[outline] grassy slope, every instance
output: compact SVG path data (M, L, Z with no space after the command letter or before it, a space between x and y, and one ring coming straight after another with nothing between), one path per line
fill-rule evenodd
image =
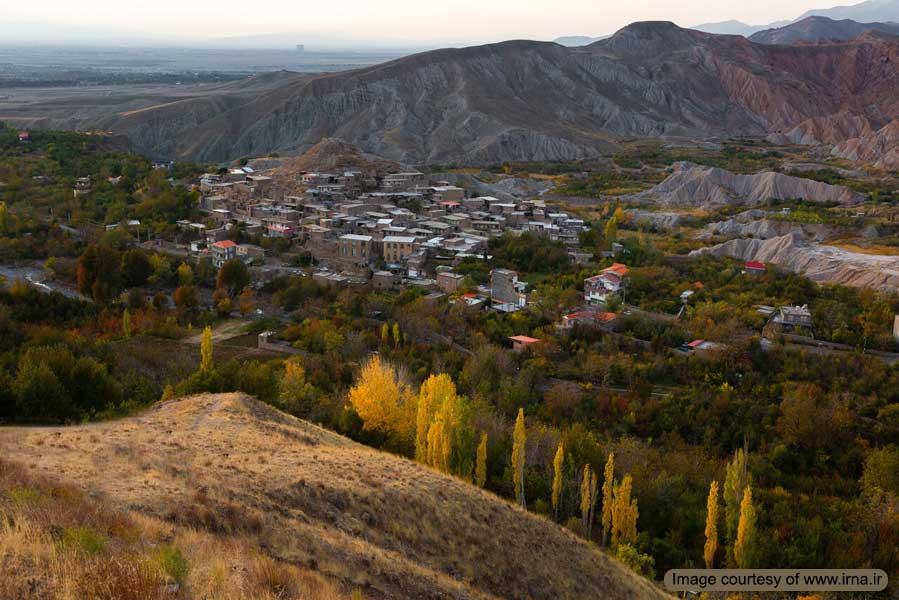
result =
M212 538L206 548L232 543L257 550L264 559L301 567L295 577L324 577L344 592L359 589L368 598L586 598L664 598L656 588L565 530L474 487L402 459L361 446L335 434L283 414L240 394L203 395L158 405L141 416L114 422L66 428L0 428L0 455L25 466L26 472L61 478L133 512L161 527ZM193 582L188 580L184 592L190 593Z

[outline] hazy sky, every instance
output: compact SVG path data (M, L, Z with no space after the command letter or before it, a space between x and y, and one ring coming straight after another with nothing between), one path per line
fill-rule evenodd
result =
M307 32L310 40L331 36L366 41L381 40L394 43L435 44L442 42L483 42L514 38L549 39L564 35L602 35L638 20L671 20L683 26L732 19L756 24L795 18L808 9L829 7L839 2L832 0L547 0L346 0L335 2L292 0L148 0L126 3L119 0L1 0L0 5L0 34L41 34L46 25L56 30L77 32L110 31L125 37L135 34L162 38L205 39L282 32Z

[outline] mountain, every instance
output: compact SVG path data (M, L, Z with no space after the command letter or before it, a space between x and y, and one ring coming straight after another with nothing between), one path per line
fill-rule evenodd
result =
M723 35L738 35L748 37L756 32L776 25L777 24L767 25L749 25L740 21L734 20L706 23L690 27L692 29L708 33ZM782 25L787 22L781 22Z
M877 131L865 131L858 137L847 139L839 143L832 149L831 154L836 157L871 164L879 168L894 170L899 170L899 120L895 120Z
M666 22L647 22L630 25L608 39L575 49L545 42L513 41L468 48L431 51L355 71L317 75L275 73L225 85L110 94L97 99L97 91L78 89L70 97L37 95L25 101L7 100L0 106L0 119L21 125L110 131L128 136L137 150L155 156L221 161L249 155L302 153L324 137L338 137L367 152L405 163L493 163L512 160L562 160L592 158L616 148L620 137L726 137L786 132L810 119L827 119L842 112L863 117L878 129L899 114L899 39L869 32L849 42L800 46L761 45L736 36L719 36L681 28Z
M622 598L646 600L669 598L655 586L561 526L526 511L472 485L404 459L368 448L331 432L289 416L241 394L206 394L161 403L140 415L122 420L70 427L0 428L0 455L26 473L24 477L51 476L89 498L98 498L139 515L141 527L157 531L160 539L186 538L181 529L195 528L194 545L209 544L205 554L219 557L220 576L230 581L253 568L253 564L235 564L229 548L238 544L277 566L302 569L344 591L361 590L361 597L379 599ZM209 571L188 563L186 595L166 596L183 598L224 597L214 591L192 588L190 576L206 577ZM76 541L88 539L85 529L102 523L88 510ZM33 562L24 561L22 579L46 577ZM122 522L119 528L102 528L108 536L135 536ZM238 597L286 598L286 594L257 595L251 592ZM123 597L97 593L70 597ZM132 593L129 598L160 596ZM290 598L309 598L302 592Z
M764 44L792 44L798 42L818 42L822 40L829 40L840 41L852 39L868 31L878 31L899 36L899 23L861 23L847 19L835 20L821 16L812 16L786 26L757 32L749 37L751 41Z
M821 16L836 20L847 19L859 22L899 22L899 0L868 0L859 4L844 6L839 6L827 9L816 9L808 11L799 17L797 21L813 16Z
M843 186L836 186L813 180L772 172L763 172L749 175L732 173L723 169L696 165L689 163L676 163L672 174L651 189L634 196L635 199L650 200L661 204L692 206L705 209L717 206L757 205L772 199L802 199L812 202L837 203L845 205L852 205L864 201L864 196Z

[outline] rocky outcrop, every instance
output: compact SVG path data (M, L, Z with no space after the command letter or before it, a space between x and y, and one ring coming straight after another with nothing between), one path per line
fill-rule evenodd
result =
M615 148L618 137L692 137L758 135L790 130L805 121L844 112L869 118L876 129L899 114L899 40L868 34L848 42L802 46L760 45L735 36L719 36L680 28L670 23L652 22L631 24L605 41L571 49L552 43L514 41L469 48L431 51L355 71L316 75L281 73L220 86L182 87L162 93L144 90L91 99L85 89L32 101L4 103L0 119L77 129L110 131L128 136L136 150L152 156L201 160L226 160L248 155L301 153L325 137L337 137L359 146L363 151L406 163L492 163L515 160L565 160L595 157Z
M832 233L829 227L821 224L806 224L787 221L765 219L746 222L735 218L709 224L698 233L697 239L706 240L716 238L754 238L764 240L795 233L806 239L817 241L823 241L830 237Z
M791 144L814 146L825 144L830 145L872 133L871 121L866 117L844 110L832 115L814 117L803 121L794 127L786 131L773 133L768 136L768 140L773 143L786 145Z
M864 254L809 242L801 234L793 233L765 240L755 239L735 239L713 247L692 251L691 256L707 254L772 264L786 270L801 274L815 281L823 283L835 283L856 287L868 287L891 291L899 290L899 257Z
M655 212L637 209L631 209L626 211L632 222L639 227L645 227L656 230L667 231L678 228L684 217L680 213L670 212Z
M480 196L492 196L504 201L512 202L525 198L542 195L554 187L552 181L538 180L529 178L511 177L501 178L497 181L489 181L484 179L496 176L485 172L480 176L470 173L445 172L432 174L431 179L435 181L445 181L453 185L466 188L470 194Z
M699 166L689 163L676 163L672 174L650 190L634 195L634 199L670 205L692 206L705 209L721 206L757 205L772 199L802 199L807 201L851 205L864 201L864 197L848 188L774 172L764 172L750 175L736 174L719 168Z
M899 120L895 120L875 132L869 131L858 137L850 139L836 145L831 151L831 155L840 158L867 163L879 168L890 169L899 169Z

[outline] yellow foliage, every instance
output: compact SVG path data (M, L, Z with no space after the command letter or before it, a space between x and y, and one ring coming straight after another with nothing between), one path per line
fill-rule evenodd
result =
M416 401L408 385L401 381L395 369L382 361L379 356L374 356L362 369L354 387L350 389L348 396L349 404L362 419L364 429L380 431L393 434L402 442L412 442L415 431Z
M476 485L483 488L486 482L487 472L487 442L488 438L486 433L483 433L477 449L476 466Z
M597 477L588 464L585 464L580 489L580 494L581 500L580 505L585 536L590 540L595 507L597 499L597 488L598 482Z
M612 545L616 547L620 544L629 544L636 541L637 533L636 524L638 516L637 500L631 498L632 488L632 479L629 474L624 476L620 484L614 486L612 508Z
M205 372L213 370L213 348L212 331L210 326L206 326L203 332L201 342L201 362L200 369Z
M603 500L602 513L603 543L605 546L607 535L611 529L612 521L612 511L614 478L614 453L610 453L607 460L604 470L604 479L602 489Z
M516 500L522 507L526 507L524 484L524 477L526 445L526 436L525 423L523 409L520 408L518 414L513 434L513 449L512 454L513 480L516 496Z
M557 449L553 462L554 475L553 479L551 503L554 514L558 519L559 504L561 496L563 484L564 452L563 442L560 442Z
M719 508L718 498L719 490L719 485L717 481L713 481L710 486L709 496L707 502L707 518L705 530L705 534L706 540L704 548L704 558L707 569L713 568L715 555L717 551L718 543L718 532L717 528Z
M737 532L737 537L735 542L733 551L735 560L739 568L749 568L753 567L754 557L754 548L756 532L756 521L757 517L752 498L752 491L751 486L746 486L740 508L740 517Z

